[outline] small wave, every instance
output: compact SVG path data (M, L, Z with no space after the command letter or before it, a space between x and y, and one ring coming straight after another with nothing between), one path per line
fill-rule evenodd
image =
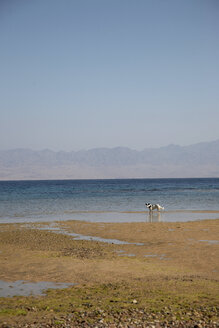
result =
M176 210L178 209L174 210L165 211L165 213L193 213L208 214L208 213L210 214L219 213L219 210L196 210L184 209Z
M65 214L87 214L91 213L90 214L109 213L116 213L115 211L98 210L97 210L69 210L62 212ZM120 212L116 212L118 213Z

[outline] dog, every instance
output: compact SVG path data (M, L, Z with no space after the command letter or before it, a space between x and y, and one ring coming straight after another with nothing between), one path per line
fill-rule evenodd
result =
M160 206L159 204L155 204L145 203L145 205L149 210L150 212L156 209L157 211L164 210L164 207Z

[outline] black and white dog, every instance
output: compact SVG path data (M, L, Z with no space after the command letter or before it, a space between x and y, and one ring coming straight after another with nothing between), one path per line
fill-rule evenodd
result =
M159 204L155 204L145 203L145 205L149 210L150 212L156 209L157 211L164 210L164 207L160 206Z

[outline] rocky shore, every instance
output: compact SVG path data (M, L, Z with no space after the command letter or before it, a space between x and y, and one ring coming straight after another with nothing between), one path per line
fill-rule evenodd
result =
M43 318L40 319L40 322L26 323L11 325L6 322L0 325L1 328L10 328L14 327L25 328L53 328L57 327L62 328L113 328L135 328L139 327L146 328L166 328L170 327L179 328L201 328L205 327L214 328L219 327L219 322L211 319L204 309L189 312L185 315L191 317L185 321L183 318L177 319L175 314L165 310L164 309L163 313L153 314L148 313L143 309L128 310L120 313L107 313L98 309L93 312L82 312L77 314L78 318L76 319L74 314L69 314L65 316L55 317L52 319L43 321ZM219 309L214 309L215 313ZM92 318L93 323L89 323Z

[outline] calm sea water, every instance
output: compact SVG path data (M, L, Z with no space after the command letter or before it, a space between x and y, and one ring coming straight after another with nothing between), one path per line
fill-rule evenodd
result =
M0 223L25 222L67 220L73 219L78 220L113 222L148 221L184 221L202 219L219 218L219 178L207 178L205 179L139 179L105 180L65 180L43 181L0 181ZM155 213L151 217L145 206L145 202L158 203L165 207L165 211L159 214Z

